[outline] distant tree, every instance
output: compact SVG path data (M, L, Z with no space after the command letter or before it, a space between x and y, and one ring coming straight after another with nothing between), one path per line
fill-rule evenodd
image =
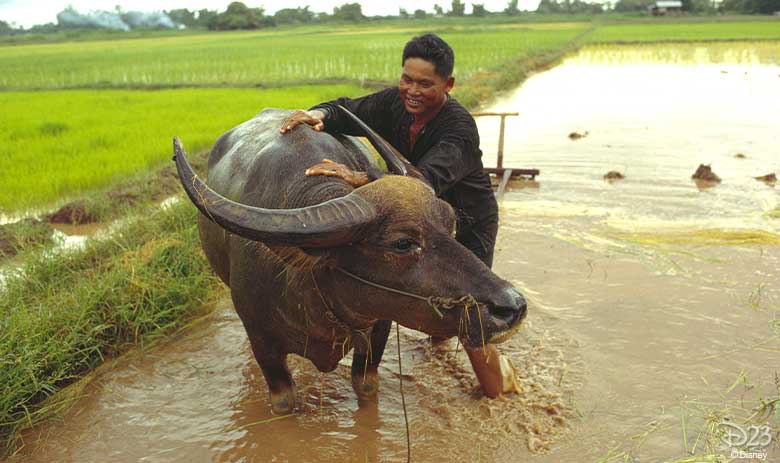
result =
M603 5L599 3L591 3L580 0L563 0L559 2L555 0L541 0L536 11L538 13L549 13L588 14L598 14L603 13L604 9Z
M8 23L2 20L0 20L0 35L11 35L15 33L15 29Z
M416 9L414 12L414 18L417 19L425 19L427 16L427 12L424 10L420 9Z
M461 17L465 16L465 4L459 0L452 0L452 10L447 14L457 17Z
M219 14L214 23L214 28L220 30L255 29L274 25L272 19L264 16L264 8L250 8L241 2L235 1L229 4L225 12Z
M45 24L39 25L35 25L26 30L31 33L40 33L45 34L57 32L61 30L61 27L57 24L49 22Z
M399 17L404 19L408 19L409 17L409 13L403 8L399 8Z
M776 12L780 11L780 0L746 0L745 5L746 10L745 12L753 14L772 14Z
M336 20L346 21L357 22L365 20L365 17L362 13L362 6L358 3L349 3L334 8L332 18Z
M541 0L537 7L536 12L544 14L557 13L561 13L562 9L561 5L554 0Z
M490 13L485 9L484 4L476 4L472 3L472 16L477 17L485 17Z
M436 4L434 6L434 14L437 16L443 16L444 14L443 8L440 5Z
M315 17L315 13L309 10L309 5L302 8L287 8L279 10L274 14L273 19L276 24L293 24L310 23L314 21Z
M196 19L196 11L191 11L186 8L181 8L170 10L165 12L170 18L174 23L183 25L189 28L198 27L198 22Z
M507 6L503 12L505 15L510 16L517 16L521 13L518 7L518 0L510 0L507 5Z
M197 12L196 27L199 27L211 29L216 29L216 21L219 14L217 11L210 10L206 9L202 9Z
M719 3L718 10L721 12L732 13L739 12L743 9L744 0L724 0Z

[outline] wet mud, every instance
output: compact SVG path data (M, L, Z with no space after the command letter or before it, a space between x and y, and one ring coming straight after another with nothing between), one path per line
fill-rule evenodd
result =
M80 201L76 201L63 206L56 211L50 214L48 214L43 218L48 222L54 224L59 224L80 225L98 222L98 217L90 211L84 202Z

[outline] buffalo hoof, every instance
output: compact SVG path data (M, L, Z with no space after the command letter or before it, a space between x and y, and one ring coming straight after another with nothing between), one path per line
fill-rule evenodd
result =
M378 372L367 371L363 376L363 374L352 376L352 386L360 402L375 399L379 390L379 377Z
M292 388L287 390L276 393L272 392L270 394L270 399L272 412L277 415L286 415L293 412L295 405L295 389Z

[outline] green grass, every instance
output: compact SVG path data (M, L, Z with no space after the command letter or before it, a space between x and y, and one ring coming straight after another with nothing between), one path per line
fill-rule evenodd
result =
M189 34L136 39L10 46L0 47L0 89L11 90L87 87L260 86L274 87L332 80L359 82L370 81L394 82L398 77L400 66L400 51L411 36L425 31L424 27L388 27L367 29L341 29L326 31L313 27L291 30ZM512 24L484 25L476 23L469 27L451 27L438 32L456 49L456 77L463 79L513 59L560 47L588 28L588 24Z
M135 172L146 170L170 158L172 151L172 137L179 134L188 150L193 152L209 148L220 134L257 113L265 107L307 107L323 100L345 95L356 95L366 91L356 86L339 85L260 90L254 89L182 89L144 92L120 90L100 91L89 90L45 92L0 92L0 182L3 186L0 196L0 212L18 211L33 206L49 204L67 197L123 180Z
M79 378L102 362L105 357L118 354L145 340L150 333L163 333L178 325L201 306L215 287L216 281L200 249L194 209L186 200L166 210L151 209L109 239L89 241L86 249L78 252L63 252L54 258L46 256L31 257L15 276L10 276L0 290L0 398L0 455L19 430L46 418L52 409L52 403L44 401L66 384Z
M647 42L680 41L750 40L780 40L780 21L725 22L707 22L685 23L673 22L605 25L597 28L586 40L590 43L624 43Z

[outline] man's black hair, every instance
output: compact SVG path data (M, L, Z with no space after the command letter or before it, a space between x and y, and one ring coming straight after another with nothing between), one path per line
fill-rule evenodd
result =
M445 79L451 76L454 68L454 53L451 47L438 36L432 33L428 33L420 36L415 37L406 44L403 51L402 66L408 58L420 58L434 64L436 74Z

